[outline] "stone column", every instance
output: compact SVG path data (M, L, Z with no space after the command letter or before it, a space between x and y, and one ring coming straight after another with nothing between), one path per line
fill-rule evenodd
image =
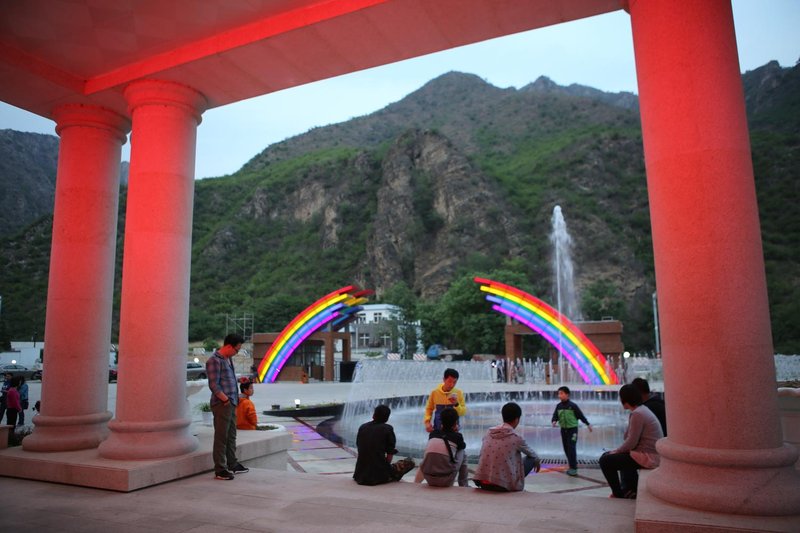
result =
M630 0L650 205L660 319L669 437L658 442L662 465L648 477L647 488L654 496L678 505L723 513L762 515L791 514L800 510L800 479L792 467L798 451L782 444L763 256L746 117L730 1L726 0L683 1L663 0Z
M153 80L141 80L128 85L124 92L133 121L131 162L128 189L122 282L119 371L116 416L109 424L111 435L100 447L100 456L117 459L143 459L178 456L193 451L199 443L189 430L191 420L185 399L189 296L196 131L206 104L204 97L193 89L175 83Z
M63 105L52 112L60 138L46 314L44 368L41 397L41 414L33 418L35 431L23 441L23 449L30 451L63 451L94 448L108 435L107 423L112 414L107 410L109 360L121 151L130 125L126 118L100 106Z

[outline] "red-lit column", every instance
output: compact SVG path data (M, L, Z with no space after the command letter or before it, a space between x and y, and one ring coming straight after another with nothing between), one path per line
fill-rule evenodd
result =
M800 478L792 467L798 451L782 444L765 274L748 133L731 8L729 0L630 0L650 205L660 319L669 437L658 442L662 466L649 476L646 489L659 498L675 504L724 513L760 515L793 514L800 510Z
M107 408L109 359L121 149L130 125L127 119L109 110L94 106L65 105L52 112L60 139L48 289L45 334L44 373L41 395L41 414L33 418L35 431L23 441L23 449L30 451L62 451L95 448L108 435L107 422L112 417Z
M111 435L100 447L101 457L120 459L143 459L176 456L194 451L198 443L189 430L190 421L185 394L191 248L196 130L206 105L205 98L195 90L175 83L152 80L142 80L128 85L124 92L132 116L131 159L128 188L122 281L119 369L116 416L109 424Z

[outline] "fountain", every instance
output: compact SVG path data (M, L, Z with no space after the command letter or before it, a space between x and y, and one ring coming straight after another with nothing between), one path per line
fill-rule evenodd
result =
M524 361L525 380L518 384L497 383L494 379L495 374L490 362L433 362L365 360L357 365L350 394L341 419L336 423L336 432L348 446L354 447L358 427L370 419L375 406L384 402L393 409L389 423L395 428L398 450L405 455L421 457L427 440L423 422L424 405L431 390L441 382L445 368L455 368L460 374L458 385L464 392L468 411L461 421L461 430L467 443L467 454L470 460L476 461L480 451L482 437L489 428L501 423L500 408L504 403L514 400L523 408L523 418L517 430L542 457L551 462L565 462L559 429L551 427L551 418L557 401L556 386L545 384L544 365L543 361ZM578 462L594 464L605 449L612 449L622 442L627 416L617 398L617 386L570 385L573 400L579 405L593 426L594 431L581 430L578 445Z
M514 383L496 383L496 369L488 362L467 362L361 361L356 368L353 386L341 420L336 425L336 432L349 446L355 446L355 438L359 426L370 419L375 406L384 402L392 408L390 423L395 429L400 454L421 457L427 440L423 422L424 407L431 390L441 382L445 368L455 368L460 374L458 385L465 393L468 413L461 421L461 431L464 435L470 460L477 461L483 436L489 428L501 422L500 409L505 402L516 401L523 409L523 418L517 430L542 457L551 462L565 462L559 429L551 426L551 418L558 400L555 385L546 383L546 376L559 376L559 383L570 383L571 397L581 408L595 431L582 430L578 442L578 461L584 463L595 463L605 449L613 449L622 442L628 417L618 401L617 386L587 386L564 357L557 360L522 360L514 369ZM571 254L572 243L560 206L553 209L551 240L553 248L554 291L558 312L568 317L581 318L574 282Z
M335 432L348 445L354 448L357 430L361 424L370 420L375 406L384 402L392 408L390 423L395 429L398 450L402 454L421 458L428 438L423 423L424 408L429 392L441 382L445 368L455 368L461 375L457 386L464 391L468 411L461 421L461 430L467 444L467 455L471 461L477 461L483 436L489 428L501 422L500 409L505 402L515 401L522 407L523 417L517 430L546 461L553 463L565 463L559 428L551 427L551 417L558 400L556 390L559 383L569 383L573 399L581 408L593 427L592 434L582 428L578 442L578 461L584 464L595 463L604 450L616 448L622 441L628 417L618 401L618 386L601 386L585 385L569 363L561 356L555 361L548 359L523 359L514 366L513 383L496 382L497 371L490 362L455 362L366 360L358 363L349 397L341 419L335 425ZM551 240L553 247L554 295L558 312L573 319L581 319L573 276L571 253L572 242L560 206L553 209ZM638 376L647 379L654 390L663 390L662 360L649 354L634 354L613 370L627 382ZM796 379L800 376L800 357L775 355L775 364L779 378ZM546 376L559 376L557 384L547 383Z
M553 248L553 256L552 261L554 277L554 290L556 301L556 309L564 315L575 321L582 318L574 282L574 270L571 256L573 242L570 235L560 206L555 205L551 219L551 233L549 237Z

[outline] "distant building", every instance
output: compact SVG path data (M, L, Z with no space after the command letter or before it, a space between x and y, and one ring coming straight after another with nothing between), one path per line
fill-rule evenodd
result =
M409 324L399 323L401 311L398 306L383 303L381 304L365 304L355 320L348 327L351 338L352 354L353 360L376 354L385 355L389 353L406 353L406 342L413 342L415 346L413 353L423 352L424 348L421 340L422 334L421 326L419 321ZM414 331L409 331L412 327Z

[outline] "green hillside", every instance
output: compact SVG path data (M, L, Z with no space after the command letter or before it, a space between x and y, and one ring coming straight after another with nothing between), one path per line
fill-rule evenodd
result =
M552 302L549 232L553 206L561 205L575 243L574 257L584 319L612 316L623 320L626 347L632 350L653 349L651 295L654 290L652 248L638 108L633 94L606 94L586 87L560 87L543 78L522 89L499 89L470 74L448 73L377 113L311 131L266 148L233 176L196 181L194 219L190 339L218 338L224 333L225 313L254 312L256 331L276 331L314 299L352 282L378 291L377 298L402 304L408 318L420 317L426 327L426 343L439 342L471 351L499 353L502 349L501 318L487 311L480 294L471 293L470 276L480 273L513 283ZM776 352L800 353L800 225L796 172L800 150L798 67L783 70L774 62L744 76ZM45 217L2 243L0 254L0 292L3 296L2 326L7 337L24 339L43 332L51 218ZM119 228L124 229L124 187ZM114 323L117 332L119 273Z

